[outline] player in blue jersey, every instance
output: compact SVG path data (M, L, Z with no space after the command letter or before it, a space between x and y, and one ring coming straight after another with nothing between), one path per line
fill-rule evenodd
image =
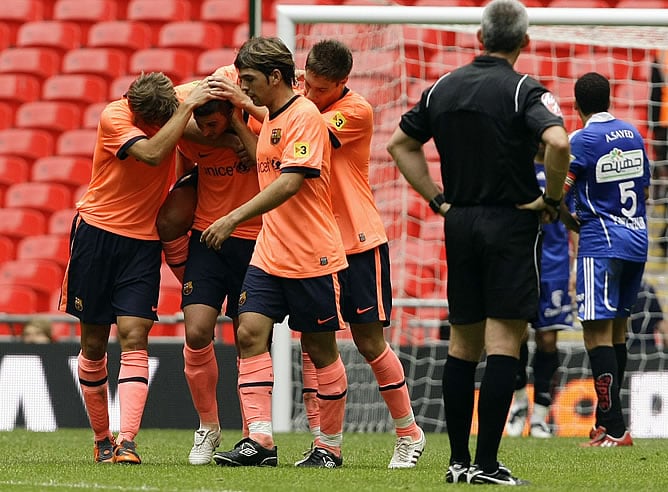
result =
M552 402L551 385L554 375L559 366L559 357L557 349L557 334L559 330L572 328L573 320L571 301L569 293L569 233L564 224L559 222L543 225L540 283L540 296L537 317L531 323L534 333L536 348L533 359L534 403L530 420L530 436L541 438L553 437L552 430L548 423L550 408ZM519 367L516 379L516 388L505 432L512 437L522 435L529 412L528 397L526 389L527 379L528 347L526 337L520 349ZM544 145L540 144L535 160L536 175L540 188L545 190Z
M642 137L633 125L617 119L608 112L610 100L610 85L607 79L598 73L587 73L577 80L575 86L575 107L585 127L571 135L571 163L565 187L573 196L579 229L576 293L578 316L582 320L584 341L591 365L597 399L596 424L585 446L631 446L633 442L624 422L619 395L627 360L626 336L629 317L638 293L647 257L648 237L645 201L648 195L650 167Z

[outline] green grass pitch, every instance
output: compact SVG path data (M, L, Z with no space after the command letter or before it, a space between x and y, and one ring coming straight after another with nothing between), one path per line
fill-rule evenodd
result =
M143 465L97 465L92 462L92 432L86 429L63 429L53 433L35 433L22 430L0 433L0 490L25 491L93 490L98 491L335 491L420 491L461 490L477 486L445 484L444 477L449 451L447 434L427 434L427 449L414 470L387 470L395 438L392 434L352 433L344 434L344 466L340 469L297 469L293 465L310 443L310 435L305 433L276 434L275 438L279 453L279 468L224 468L213 465L195 467L186 462L192 439L192 431L145 429L136 438ZM632 448L579 448L582 439L558 438L547 440L505 437L502 442L499 458L518 476L531 481L530 491L668 491L668 441L657 439L638 439ZM239 437L237 431L224 431L221 449L230 449Z

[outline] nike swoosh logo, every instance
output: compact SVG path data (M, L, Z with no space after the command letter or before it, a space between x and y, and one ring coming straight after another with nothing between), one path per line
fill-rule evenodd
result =
M199 152L198 155L200 158L204 158L212 154L210 153L205 153Z
M363 308L364 309L358 308L356 309L356 313L358 314L362 314L369 311L375 307L373 306L369 306L371 307Z
M319 319L318 317L317 322L320 325L324 324L331 320L335 318L337 316L332 316L323 320Z

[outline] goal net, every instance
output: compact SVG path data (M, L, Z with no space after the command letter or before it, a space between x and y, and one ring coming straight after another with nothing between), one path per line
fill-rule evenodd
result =
M404 365L418 423L430 431L445 431L441 395L441 376L447 348L447 269L443 239L443 222L406 183L384 148L402 115L439 76L471 60L482 51L475 36L483 8L373 6L277 6L278 34L293 50L298 67L303 66L309 47L322 38L335 38L347 44L353 51L354 65L348 86L365 96L374 107L375 130L372 145L370 181L390 239L394 304L392 323L386 334ZM647 276L664 305L668 305L668 281L665 276L666 196L668 162L655 159L658 146L650 116L651 94L660 88L652 85L652 68L664 70L654 62L658 54L668 49L668 15L665 11L636 9L529 9L531 42L514 67L535 77L555 94L562 107L569 132L581 126L573 107L573 85L578 76L590 71L598 71L610 79L612 88L611 113L636 125L645 138L653 165L652 192L648 208L651 242ZM586 435L591 427L596 397L590 379L591 375L580 332L562 333L559 344L561 367L555 377L555 401L551 418L559 435ZM657 373L668 368L667 357L648 335L640 350L630 353L629 372L622 393L625 414L631 425L648 417L668 430L668 385ZM346 431L388 431L394 428L371 371L344 333L340 345L349 380ZM293 345L293 427L307 429L301 395L301 368L298 343ZM440 182L439 160L431 141L424 147L432 175ZM632 382L657 375L653 390L642 393ZM657 401L664 402L657 412Z

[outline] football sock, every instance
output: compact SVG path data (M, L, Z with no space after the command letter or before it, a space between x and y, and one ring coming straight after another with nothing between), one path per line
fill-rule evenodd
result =
M597 425L605 427L608 434L616 438L622 437L626 429L621 409L621 404L617 379L618 370L615 349L609 346L598 346L588 352L597 399Z
M552 404L551 387L553 377L559 365L559 356L557 351L551 352L545 352L540 350L536 350L533 363L534 371L534 402L544 406L548 407Z
M121 352L121 363L118 382L118 392L120 404L120 430L117 441L121 444L124 440L133 441L139 431L148 393L148 378L149 374L148 361L148 354L146 350Z
M248 425L245 416L242 403L241 405L241 393L237 384L237 393L238 399L240 403L240 413L242 424L242 438L249 438L249 434ZM238 379L240 360L241 360L238 355L236 359L237 365L237 381Z
M617 372L619 389L621 390L621 386L623 385L624 377L627 363L628 351L625 343L620 344L613 344L617 361L618 369L618 374Z
M515 389L525 388L527 384L527 376L528 354L528 346L527 342L523 342L520 347L519 364L518 370L515 381Z
M219 421L216 391L218 380L218 369L213 342L201 349L192 349L186 343L183 348L184 364L184 372L191 394L194 406L200 418L200 427L216 430L219 428Z
M469 446L469 440L473 414L474 404L475 374L478 362L468 361L448 355L445 364L442 381L443 396L446 422L451 451L450 461L469 465L471 461Z
M512 399L515 382L514 377L517 372L518 359L505 355L488 355L486 367L480 388L478 404L478 432L475 461L486 473L494 473L498 468L497 454Z
M181 284L183 284L185 265L187 260L189 249L189 235L184 235L174 240L166 242L162 241L162 245L165 256L165 261Z
M396 353L387 344L385 350L375 359L369 363L378 383L380 392L390 412L395 424L396 433L398 437L410 436L416 441L422 436L415 421L403 368Z
M78 358L78 373L79 381L95 441L99 441L108 437L113 440L109 427L108 400L108 385L107 356L105 355L103 359L97 361L86 359L80 351Z
M341 455L342 436L347 390L347 380L345 368L340 356L332 364L316 370L318 381L318 391L317 395L321 421L321 431L319 436L316 440L316 445L329 451L337 456Z
M274 380L272 361L269 351L262 354L240 360L239 369L239 380L238 385L243 411L249 430L249 437L264 447L270 449L274 447L272 427L272 392Z
M320 432L320 422L319 405L317 397L318 385L318 380L315 366L307 353L302 352L302 372L303 386L302 393L305 410L310 430L314 437L317 438Z

